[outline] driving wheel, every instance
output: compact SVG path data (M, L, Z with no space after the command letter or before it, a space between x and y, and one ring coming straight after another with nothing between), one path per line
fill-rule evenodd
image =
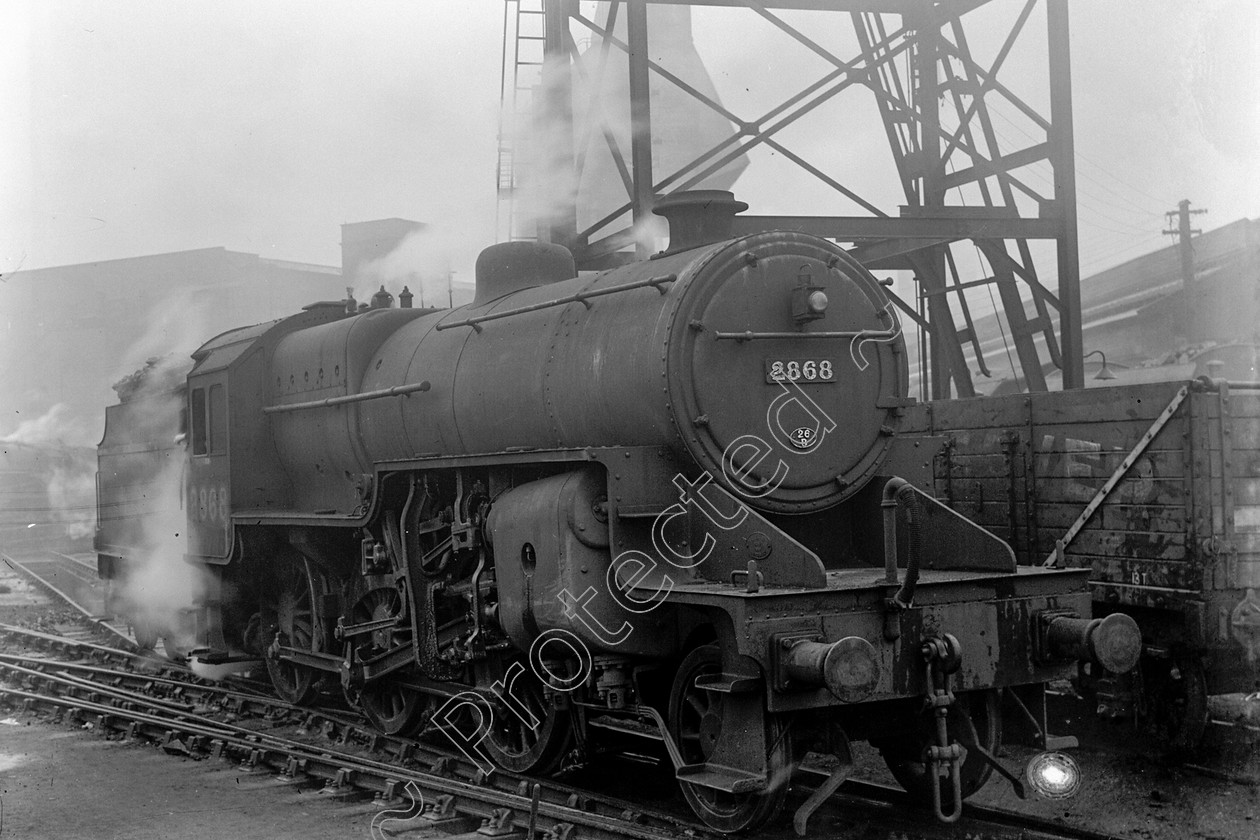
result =
M278 650L272 649L279 646L306 651L313 650L314 643L313 598L304 562L283 560L278 562L271 579L263 590L260 607L261 642L266 653L265 660L267 670L278 696L285 701L298 705L309 703L317 693L318 672L308 667L280 658Z

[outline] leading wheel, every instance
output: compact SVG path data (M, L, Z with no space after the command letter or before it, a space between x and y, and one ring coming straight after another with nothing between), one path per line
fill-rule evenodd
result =
M265 659L267 670L278 696L285 701L297 705L309 703L316 695L319 674L313 669L280 658L276 646L289 647L303 651L312 651L314 643L313 599L308 576L303 563L280 559L271 579L263 589L260 607L260 628L262 645L267 652Z
M683 661L676 674L669 701L669 730L680 751L685 764L703 764L711 756L726 728L741 725L724 710L726 695L696 687L697 676L721 673L721 657L718 647L710 645L694 649ZM707 825L721 832L730 833L753 830L763 825L776 815L781 808L789 786L792 756L790 736L780 718L767 715L766 738L769 783L765 791L735 794L684 782L680 783L683 794L693 810Z
M499 669L503 673L488 680L480 674L478 681L481 685L503 679L503 693L508 699L500 699L490 707L490 725L482 743L488 757L497 765L512 772L523 774L546 774L554 771L572 744L572 729L568 715L560 710L547 696L542 682L525 663L512 662Z
M958 694L947 715L947 729L951 740L960 743L969 750L960 769L961 796L964 800L983 787L991 774L992 766L970 746L977 745L995 755L1001 743L1001 721L998 690L986 690ZM933 801L931 767L925 757L926 749L937 742L935 720L931 711L918 715L912 731L877 744L886 764L899 784L916 800L929 804ZM947 777L941 780L941 802L953 802L953 782Z

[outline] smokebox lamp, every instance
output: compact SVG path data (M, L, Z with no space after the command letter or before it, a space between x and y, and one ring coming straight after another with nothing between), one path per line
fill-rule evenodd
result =
M792 315L794 323L801 325L807 322L824 318L829 302L823 287L812 285L810 274L803 274L798 276L798 285L791 290L791 303Z
M1078 764L1069 755L1059 752L1047 752L1034 756L1027 765L1025 775L1029 786L1041 796L1048 799L1066 799L1076 795L1081 785L1081 772Z

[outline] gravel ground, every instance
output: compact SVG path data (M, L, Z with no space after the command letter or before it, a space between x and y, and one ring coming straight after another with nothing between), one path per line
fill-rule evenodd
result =
M210 759L199 761L167 755L154 747L106 741L91 732L31 722L28 715L0 719L0 838L28 840L221 840L248 838L298 838L305 840L341 840L372 837L371 820L378 809L371 802L348 804L314 792L302 792L278 785L266 776L253 776L225 763Z
M1026 812L1090 829L1142 840L1182 840L1189 838L1252 840L1260 836L1260 792L1256 788L1214 778L1184 768L1161 762L1161 758L1137 753L1117 753L1086 746L1072 751L1085 776L1081 791L1072 799L1060 802L1041 800L1021 802L1003 780L993 779L972 801ZM1007 755L1025 760L1034 751L1009 749Z

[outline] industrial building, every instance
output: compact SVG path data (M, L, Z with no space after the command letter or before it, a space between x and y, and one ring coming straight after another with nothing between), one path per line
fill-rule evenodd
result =
M407 235L424 227L416 222L393 218L342 225L343 267L291 262L215 247L21 271L4 278L0 286L0 364L4 394L0 439L18 434L25 441L94 445L99 439L105 405L117 401L109 386L143 366L148 358L170 354L187 355L207 338L232 327L284 317L317 300L342 299L360 267L389 254ZM357 290L364 299L374 290Z
M1260 220L1240 219L1189 239L1191 272L1185 268L1181 243L1174 242L1081 280L1081 313L1086 385L1127 384L1211 375L1252 382L1258 378L1256 346L1260 339ZM976 319L982 353L992 377L976 379L981 393L1005 393L1023 388L1012 373L1009 329L1004 318L992 314ZM1061 387L1062 377L1052 366L1045 366L1047 382L1052 391ZM1108 372L1101 380L1097 378L1106 360ZM1188 287L1185 274L1193 273Z

